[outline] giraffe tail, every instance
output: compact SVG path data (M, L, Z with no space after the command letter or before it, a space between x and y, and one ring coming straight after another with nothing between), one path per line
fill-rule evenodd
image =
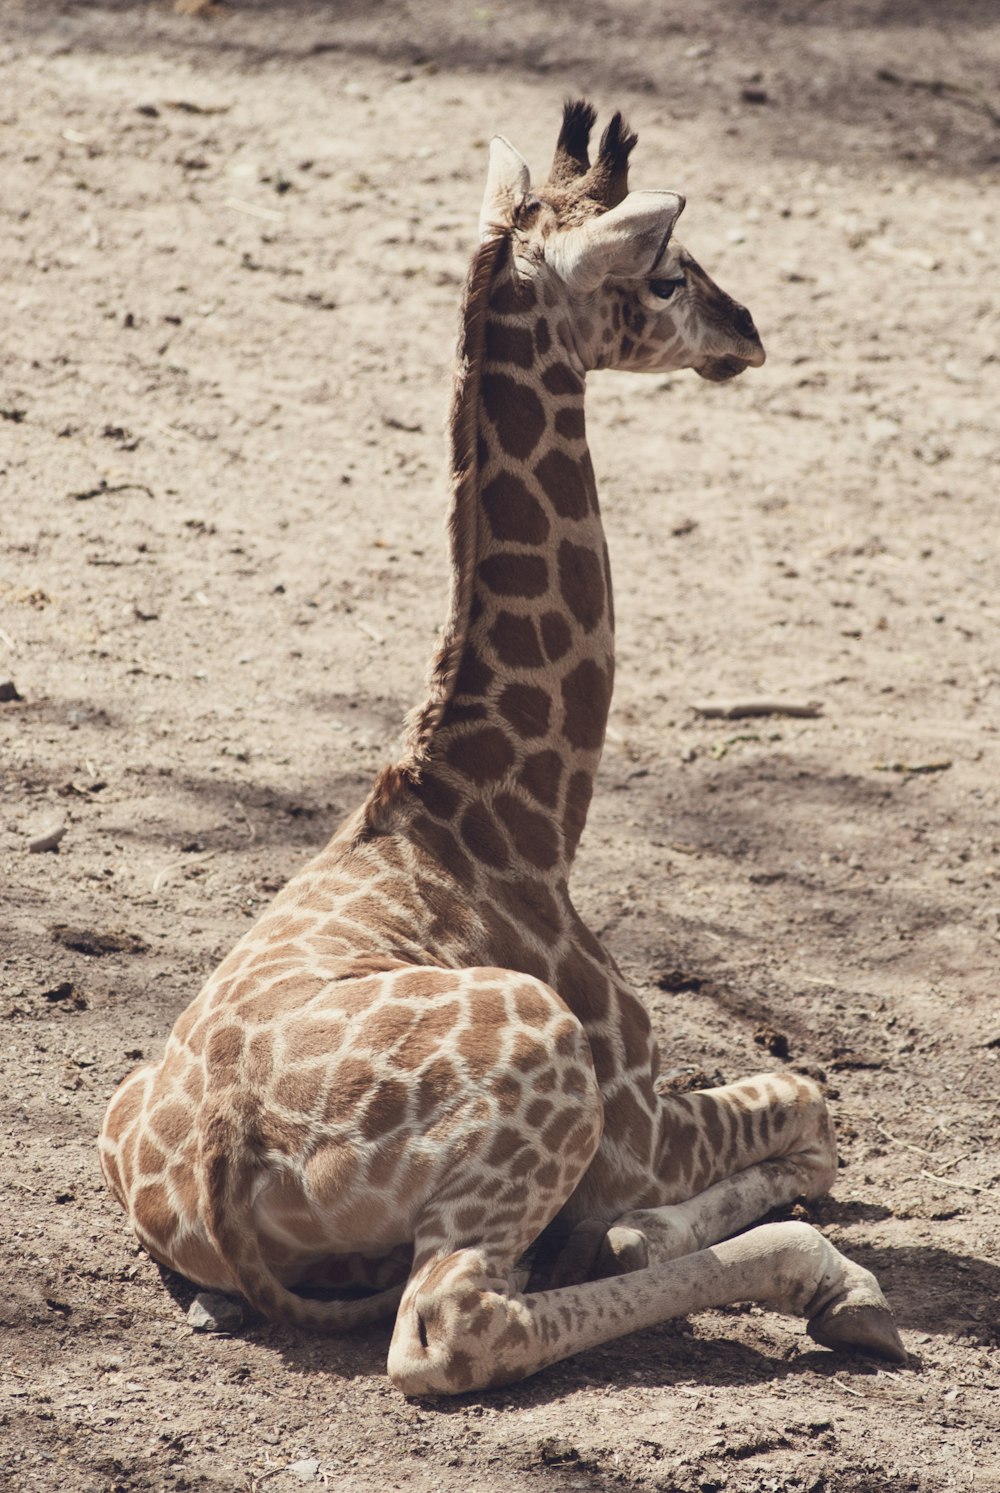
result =
M246 1103L242 1114L234 1101L228 1098L225 1107L215 1105L202 1124L200 1151L204 1218L211 1238L238 1291L267 1318L280 1323L333 1334L392 1319L403 1293L402 1284L354 1300L322 1300L298 1295L279 1280L265 1257L253 1213L254 1188L265 1165L262 1148Z

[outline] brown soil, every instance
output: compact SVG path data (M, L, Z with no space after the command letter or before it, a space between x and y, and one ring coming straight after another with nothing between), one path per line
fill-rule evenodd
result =
M0 664L23 698L2 702L2 1248L0 1482L12 1490L469 1490L998 1490L1000 828L997 779L1000 597L996 536L1000 43L993 0L652 5L646 0L472 3L187 6L4 0L0 44L3 181ZM617 580L621 663L606 762L576 881L578 900L654 1010L668 1071L729 1077L788 1062L826 1073L845 1165L837 1192L808 1215L883 1280L914 1362L899 1373L813 1348L799 1325L754 1307L706 1313L583 1355L512 1390L435 1405L406 1403L384 1379L385 1334L324 1343L251 1322L237 1337L193 1335L183 1313L194 1292L138 1253L97 1175L94 1138L111 1089L164 1035L214 963L363 790L419 689L445 601L441 442L458 290L473 237L489 133L500 128L541 168L548 161L562 96L579 90L627 111L640 131L634 182L688 193L683 239L716 277L751 306L770 354L766 368L718 389L694 379L594 378L589 419ZM823 701L821 716L727 721L696 716L696 702L749 695ZM30 841L62 826L57 850L31 854Z

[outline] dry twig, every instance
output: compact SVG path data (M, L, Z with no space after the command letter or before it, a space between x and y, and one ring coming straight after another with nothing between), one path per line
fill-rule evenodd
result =
M921 1170L921 1176L945 1186L980 1194L994 1195L998 1190L974 1184L967 1184L932 1173L926 1170Z
M698 716L708 719L738 719L776 715L780 716L814 718L822 715L823 703L819 701L796 702L766 698L729 701L708 701L695 704L692 708Z

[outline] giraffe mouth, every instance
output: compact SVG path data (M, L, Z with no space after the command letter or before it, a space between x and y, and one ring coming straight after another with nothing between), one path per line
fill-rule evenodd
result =
M705 380L716 382L724 382L736 377L751 365L749 361L734 355L710 359L695 368L696 373Z

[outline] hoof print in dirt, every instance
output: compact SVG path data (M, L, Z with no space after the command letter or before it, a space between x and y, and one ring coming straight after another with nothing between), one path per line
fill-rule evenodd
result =
M53 940L68 949L93 957L103 957L114 953L139 954L147 952L149 946L140 936L123 931L101 931L63 924L52 925L51 934Z

